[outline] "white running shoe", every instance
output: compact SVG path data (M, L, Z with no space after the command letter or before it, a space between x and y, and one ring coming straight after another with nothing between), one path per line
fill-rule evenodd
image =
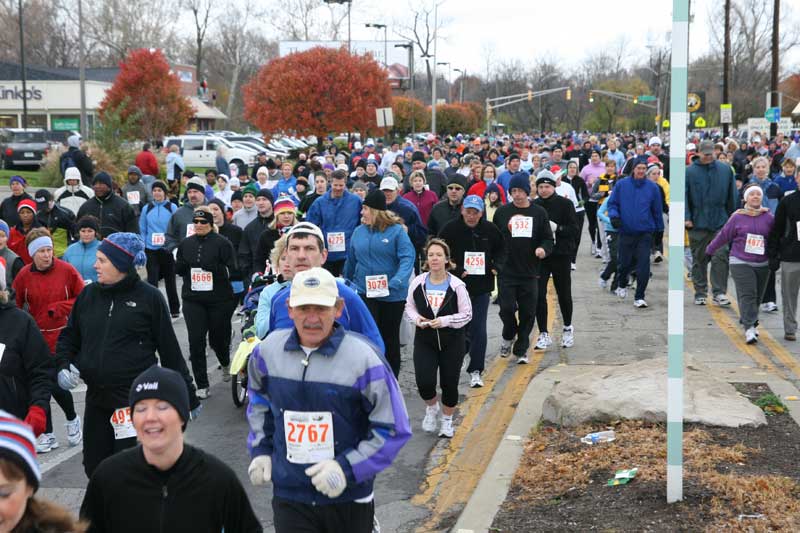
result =
M648 306L647 302L643 299L638 299L634 301L634 306L637 308L644 308L648 307Z
M591 246L591 256L596 256L597 252L597 249L595 244L593 243Z
M563 327L562 335L562 339L561 346L565 348L573 347L574 343L574 326L569 326Z
M715 305L722 307L726 307L731 305L730 299L724 294L721 294L713 296L712 300Z
M68 441L69 446L75 447L80 443L82 439L81 423L81 419L77 414L74 419L66 422L67 435Z
M517 364L527 364L529 363L529 359L527 353L523 355L518 357L517 358Z
M452 415L448 416L443 415L441 418L441 425L439 431L439 437L452 438L454 434L453 421Z
M539 336L536 344L535 349L543 350L547 348L552 345L552 340L548 332L542 332Z
M36 442L36 449L37 453L47 453L59 447L59 444L55 437L54 433L44 433L39 436Z
M198 388L196 392L196 395L198 399L207 399L209 396L209 389L207 388Z
M481 376L480 371L476 370L470 374L470 388L479 388L484 386Z
M426 406L426 413L424 418L422 422L422 429L427 432L432 432L436 430L437 420L439 412L439 407L438 403L433 406Z
M627 289L623 287L618 287L615 292L615 293L619 298L624 299L627 297Z
M500 349L499 355L504 358L510 356L512 344L514 339L510 340L502 339Z
M766 302L762 304L761 303L760 310L762 311L772 313L772 312L776 312L778 309L777 303L773 302Z
M603 289L607 288L608 284L608 281L604 279L602 277L598 279L598 283L599 287Z
M653 263L661 263L663 260L663 256L661 252L660 251L656 251L654 255Z
M745 332L745 339L747 344L753 344L757 342L758 340L758 335L755 328L751 327L752 328L748 328Z
M225 382L230 382L231 380L230 367L229 365L223 365L221 371L222 369L222 381Z
M571 271L576 271L577 269L576 263L571 263Z

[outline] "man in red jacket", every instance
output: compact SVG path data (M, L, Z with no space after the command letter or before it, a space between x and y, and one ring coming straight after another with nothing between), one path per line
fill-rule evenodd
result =
M142 151L137 154L134 164L142 171L143 175L149 175L159 178L159 169L158 162L154 154L150 151L151 145L147 142L143 144Z

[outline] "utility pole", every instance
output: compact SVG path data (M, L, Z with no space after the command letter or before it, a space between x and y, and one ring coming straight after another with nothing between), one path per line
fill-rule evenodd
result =
M413 100L415 98L414 89L414 80L415 76L414 61L414 47L413 43L406 43L404 44L395 44L394 48L404 48L408 50L409 58L409 68L410 72L409 83L409 89ZM412 104L411 115L411 133L415 134L415 114L413 105Z
M730 37L730 18L731 0L725 0L724 11L724 45L723 68L723 92L722 96L723 104L730 104L729 90L730 76L730 50L731 46ZM723 138L727 138L729 131L729 123L723 123Z
M462 69L454 68L453 71L458 72L460 75L459 101L461 103L463 103L464 91L464 79L466 76L466 68Z
M20 50L21 76L22 89L23 109L22 128L25 129L28 127L28 111L27 102L25 54L24 41L24 28L23 19L22 0L18 0L19 33Z
M78 23L79 59L79 73L80 95L80 121L79 125L80 135L84 140L87 136L88 125L87 122L86 102L85 79L85 50L84 45L82 23L83 19L82 14L82 4L83 0L78 0Z
M438 21L438 2L434 7L434 21L433 50L433 68L431 106L431 132L435 137L437 132L436 123L436 106L437 94L436 90L437 82L436 63L437 47Z
M772 58L771 81L771 106L775 107L779 106L778 82L779 70L779 29L780 7L780 0L774 0L772 38ZM778 128L778 123L770 123L770 138L774 138L777 134Z

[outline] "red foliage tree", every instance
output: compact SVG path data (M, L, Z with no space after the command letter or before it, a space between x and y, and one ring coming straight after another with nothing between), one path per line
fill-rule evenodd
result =
M441 134L449 134L454 135L458 133L469 133L474 132L479 129L479 120L473 108L465 104L444 104L442 105L437 105L437 131Z
M175 74L170 72L170 67L162 52L158 50L137 49L131 51L124 61L120 63L120 71L100 106L99 113L101 122L105 113L111 110L119 111L122 122L130 121L139 138L154 140L167 135L184 133L194 112L189 100L181 94L180 82Z
M286 131L302 135L323 135L351 131L363 132L372 135L380 134L384 130L377 128L375 109L390 106L391 89L384 69L369 55L363 56L350 54L345 48L337 49L316 47L304 52L296 53L274 60L262 67L259 71L243 89L245 114L246 119L264 132Z
M412 113L414 118L414 126L416 131L428 131L430 128L430 113L426 110L426 106L419 100L415 98L403 97L398 96L392 98L391 106L393 110L394 127L394 131L400 134L406 134L412 131Z

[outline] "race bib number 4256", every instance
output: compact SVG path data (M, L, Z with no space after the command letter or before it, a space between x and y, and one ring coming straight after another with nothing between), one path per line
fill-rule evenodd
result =
M306 412L285 410L283 416L287 460L292 463L299 464L310 464L334 458L334 440L332 416L331 412Z

